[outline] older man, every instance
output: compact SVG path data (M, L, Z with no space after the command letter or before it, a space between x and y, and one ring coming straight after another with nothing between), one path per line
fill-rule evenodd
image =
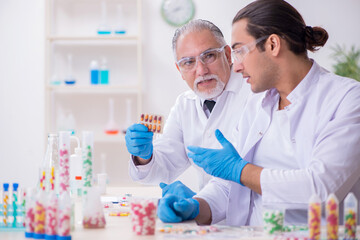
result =
M203 20L194 20L176 30L173 39L173 50L177 69L191 90L185 92L178 97L175 104L171 110L164 129L163 136L153 142L153 133L149 132L145 126L139 124L135 124L128 128L126 135L127 150L133 155L130 164L130 176L136 181L146 183L157 184L161 182L171 183L192 164L198 171L199 185L200 190L208 181L210 176L197 166L188 158L186 147L190 145L199 145L205 147L219 147L214 135L215 129L220 129L226 136L230 136L232 131L238 123L248 96L251 92L250 86L242 81L241 74L232 72L231 49L226 43L220 29L210 22Z

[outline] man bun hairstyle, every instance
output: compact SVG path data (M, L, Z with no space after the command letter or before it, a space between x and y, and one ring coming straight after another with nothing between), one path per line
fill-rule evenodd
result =
M307 26L299 12L292 6L284 0L258 0L249 4L238 12L234 18L232 24L233 24L242 19L248 19L247 29L248 33L257 39L263 36L267 36L272 34L276 34L285 39L288 44L291 51L297 55L303 54L307 54L307 50L314 52L318 50L320 47L324 46L328 38L328 34L326 30L320 27L313 27ZM265 40L257 44L257 46L261 51L265 50L264 46Z

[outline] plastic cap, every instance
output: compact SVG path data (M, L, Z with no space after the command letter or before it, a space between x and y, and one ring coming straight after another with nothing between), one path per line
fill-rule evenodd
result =
M60 240L71 240L71 236L57 236L57 238L55 239Z
M44 239L45 238L45 234L40 234L34 233L33 236L34 239Z
M9 187L9 183L3 183L3 185L4 191L8 191Z
M48 240L56 240L57 236L58 235L45 235L45 239Z
M94 61L91 61L90 66L91 69L98 69L99 67L99 65L97 61L96 60L92 60Z
M25 232L25 237L28 238L33 238L33 233L31 232Z
M13 183L13 191L17 191L17 190L19 186L19 184L17 183Z

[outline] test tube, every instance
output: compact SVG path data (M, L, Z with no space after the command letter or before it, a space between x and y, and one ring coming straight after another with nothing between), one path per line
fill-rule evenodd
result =
M327 235L327 239L330 240L338 240L338 233L339 217L338 200L335 194L331 193L328 197L326 203L326 217Z
M52 239L56 240L57 230L57 218L58 202L58 198L53 188L49 193L46 206L45 230L45 234L46 234L45 238L50 240Z
M84 131L83 133L82 131L82 142L83 142L82 146L82 150L83 170L83 183L84 183L83 193L84 197L87 194L88 190L92 185L92 181L93 175L92 171L93 159L93 132L88 131Z
M71 200L70 196L68 192L63 192L60 197L58 205L58 237L63 240L67 239L71 239L70 235L71 225Z
M31 188L28 188L26 192L26 206L25 225L25 237L28 238L32 238L34 233L35 215L35 209L34 211L35 205L35 197L36 193L35 189Z
M36 239L41 239L45 238L45 222L46 212L45 203L46 195L45 190L41 189L39 189L37 194L36 195L35 205L34 212L34 232L33 237Z
M309 239L314 240L319 240L320 238L321 218L321 200L318 195L314 194L310 199L308 209L308 223L309 235Z
M22 189L22 193L21 206L22 220L20 222L23 227L26 227L25 219L26 217L26 202L27 192L23 187Z
M17 226L18 218L17 220L18 212L18 188L19 184L17 183L13 183L12 200L13 217L12 221L12 225L15 229Z
M357 217L358 205L358 201L354 194L351 191L347 196L344 201L344 216L345 234L345 238L343 239L352 240L356 239L356 233Z
M59 172L60 190L60 194L64 192L69 191L70 181L70 159L69 161L70 153L69 155L70 149L70 134L72 134L68 131L63 131L59 132Z
M8 227L9 225L9 215L8 217L9 211L9 183L3 183L3 216L3 222L5 227Z

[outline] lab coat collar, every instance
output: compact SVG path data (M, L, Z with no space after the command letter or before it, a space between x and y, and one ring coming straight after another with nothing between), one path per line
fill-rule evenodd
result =
M308 93L310 92L311 86L313 86L316 80L317 82L319 77L315 77L320 73L319 69L322 68L312 59L310 60L314 63L313 64L310 70L307 74L295 88L287 97L287 99L292 103L288 106L290 107L295 105L300 101L305 98ZM270 105L273 106L276 104L279 99L279 95L277 89L273 88L266 92L265 96L262 102L262 104L263 108L264 108Z
M287 98L294 106L299 101L300 101L305 98L310 91L312 87L319 78L316 76L319 75L321 71L319 71L321 67L312 59L309 59L313 62L312 66L307 74L295 88L287 97Z

